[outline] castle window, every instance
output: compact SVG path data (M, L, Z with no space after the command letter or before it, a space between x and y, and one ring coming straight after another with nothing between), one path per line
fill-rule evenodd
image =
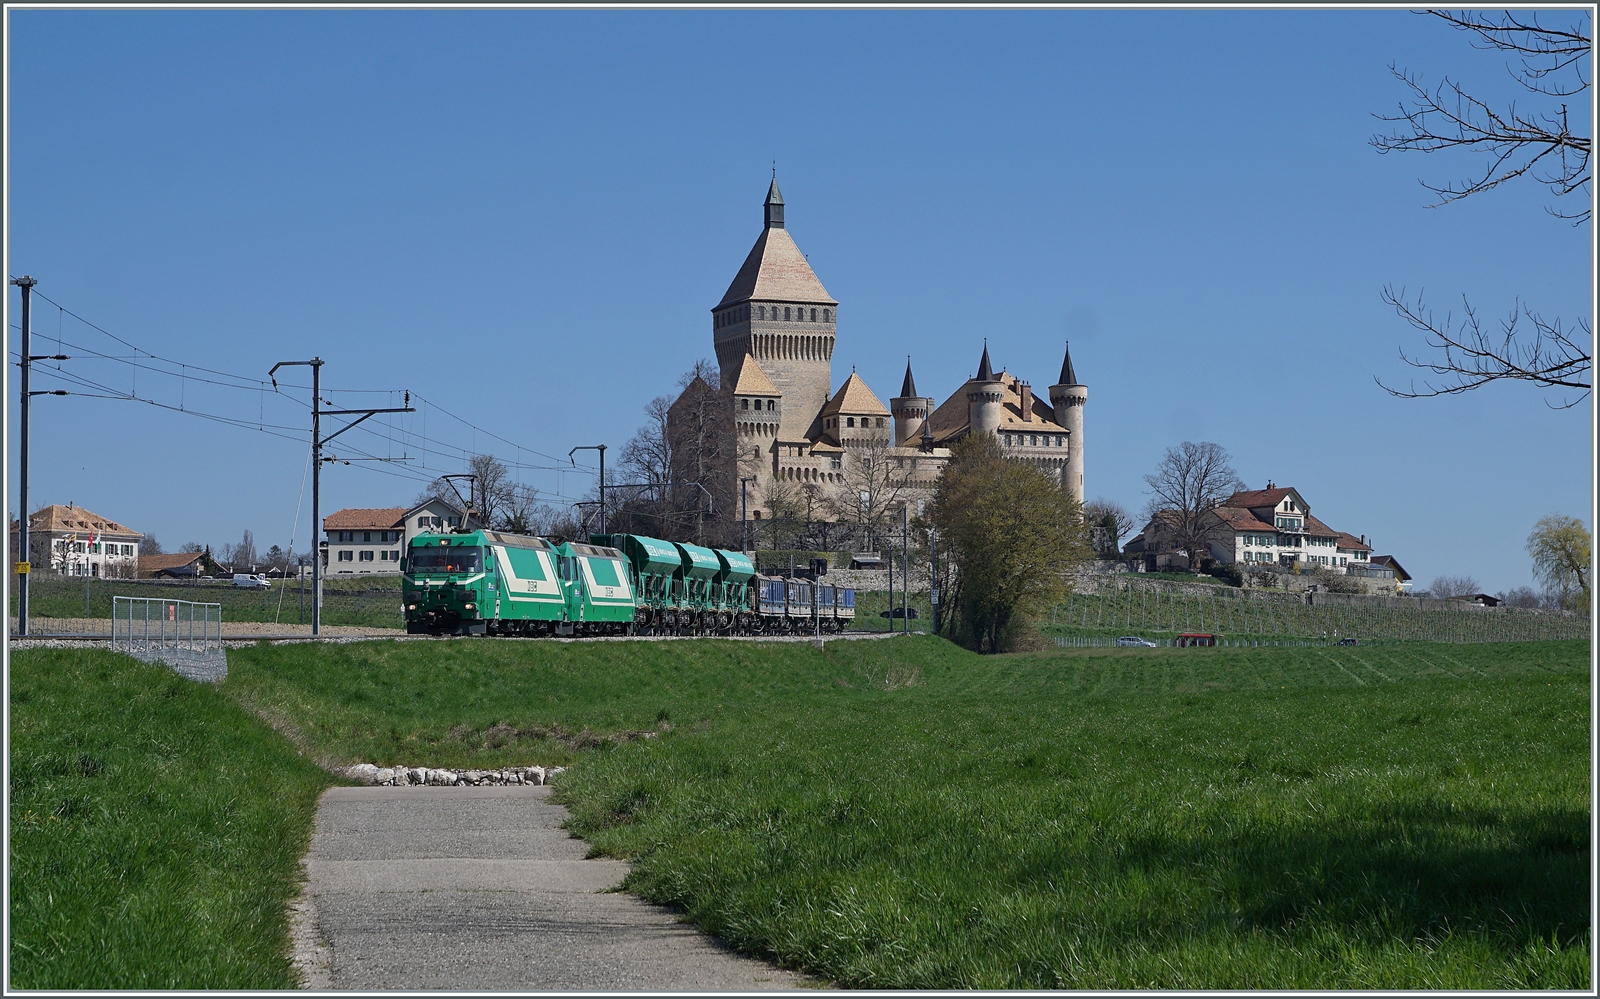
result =
M784 319L787 321L791 319L791 307L784 307Z
M817 309L813 308L810 315L810 321L815 322L817 321Z
M876 425L879 429L884 427L884 418L880 417L876 419Z
M830 322L830 310L826 308L822 310L823 318L823 322Z
M758 318L762 319L766 319L766 311L764 306L758 306Z
M853 428L855 425L855 417L847 417L847 426Z
M768 411L775 411L776 400L770 400L770 398L767 402L767 407L766 407Z
M744 398L741 402L741 408L745 410L749 410L749 400Z

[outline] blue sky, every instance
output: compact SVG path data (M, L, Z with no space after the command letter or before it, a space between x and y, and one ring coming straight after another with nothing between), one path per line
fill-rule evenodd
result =
M1391 399L1372 380L1407 377L1394 352L1418 340L1379 298L1390 282L1450 309L1464 292L1490 317L1522 300L1569 321L1591 313L1591 233L1548 217L1546 189L1527 182L1437 210L1417 181L1463 178L1480 164L1472 156L1379 156L1366 141L1403 94L1388 64L1456 77L1497 102L1515 96L1501 59L1430 19L1401 11L651 12L445 11L10 11L8 268L38 278L38 292L150 354L259 379L275 361L322 355L336 402L393 405L407 388L429 403L404 426L439 443L425 461L336 465L323 476L323 507L402 505L467 451L493 451L559 504L591 487L592 474L550 471L574 444L622 445L642 423L642 406L711 349L710 313L760 231L762 196L775 158L791 231L842 310L834 383L855 367L887 401L911 354L920 390L943 399L974 371L985 336L997 363L1041 386L1053 383L1066 337L1089 393L1086 492L1142 507L1143 479L1167 447L1189 439L1222 443L1249 485L1294 484L1326 523L1373 539L1420 577L1470 573L1491 591L1530 582L1523 538L1546 512L1590 516L1590 406L1555 412L1534 389L1507 385L1433 402ZM177 544L230 542L250 528L261 545L286 544L300 503L297 549L310 540L304 433L305 401L173 378L65 349L64 370L123 392L248 423L247 429L134 402L49 396L34 403L33 503L72 501ZM37 299L35 353L55 353L54 338L112 355L129 351ZM380 458L408 453L402 443L353 431L344 440ZM11 505L15 509L15 419L10 420Z

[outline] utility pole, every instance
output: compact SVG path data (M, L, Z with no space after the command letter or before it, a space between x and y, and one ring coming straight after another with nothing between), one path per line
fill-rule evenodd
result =
M275 371L284 366L309 366L312 370L312 509L313 533L312 636L320 636L322 597L322 557L320 503L320 471L323 461L322 450L324 444L372 416L380 413L415 412L409 405L409 392L406 393L406 407L360 410L321 410L320 371L324 362L319 356L307 361L285 361L275 364L268 374L276 391ZM356 419L326 438L321 437L320 418L324 415L358 415Z
M18 565L14 569L27 565L29 570L18 572L18 593L19 635L26 638L29 633L29 577L31 569L29 543L30 511L28 507L29 459L29 428L31 355L31 289L37 282L30 276L22 276L10 282L19 287L21 294L21 338L20 413L19 538Z
M902 587L903 598L902 603L903 634L909 635L909 542L908 509L906 505L902 503L902 556L903 560Z
M30 409L31 397L38 395L68 395L66 390L31 391L31 363L36 360L69 360L67 355L31 355L31 290L38 282L26 274L9 282L19 287L21 294L20 391L19 422L19 547L16 564L12 568L18 579L18 599L19 637L29 636L29 585L32 566L30 554L29 468Z
M938 577L936 553L936 532L930 527L928 534L930 546L930 603L932 622L932 635L939 635L939 600Z
M606 534L606 514L605 493L604 458L607 445L603 444L594 446L579 446L572 448L569 452L569 460L575 466L574 454L576 450L585 449L591 449L599 451L599 480L600 534Z

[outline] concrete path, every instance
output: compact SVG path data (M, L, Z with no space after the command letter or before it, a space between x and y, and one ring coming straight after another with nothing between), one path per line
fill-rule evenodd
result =
M306 865L307 889L294 914L297 962L312 989L526 991L623 990L682 991L792 989L806 986L802 977L732 953L662 908L622 893L607 892L628 872L624 861L585 860L586 845L560 828L567 810L548 801L550 787L341 787L328 790L321 800Z

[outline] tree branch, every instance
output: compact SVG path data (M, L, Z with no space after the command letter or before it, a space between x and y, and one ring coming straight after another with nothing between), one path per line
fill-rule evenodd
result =
M1440 323L1419 295L1414 303L1406 299L1404 288L1398 293L1386 286L1382 299L1415 328L1424 333L1427 346L1443 355L1441 360L1425 361L1400 351L1400 358L1409 365L1449 379L1440 384L1425 381L1419 390L1414 383L1404 391L1378 382L1389 394L1402 398L1424 398L1463 393L1500 379L1526 380L1542 388L1579 391L1579 396L1554 408L1571 408L1586 398L1591 388L1591 356L1578 341L1590 341L1593 335L1587 320L1579 320L1577 339L1562 327L1561 320L1547 321L1519 301L1503 321L1498 335L1484 330L1475 310L1463 295L1463 317L1458 324L1450 313ZM1525 318L1532 327L1531 335L1519 325Z

